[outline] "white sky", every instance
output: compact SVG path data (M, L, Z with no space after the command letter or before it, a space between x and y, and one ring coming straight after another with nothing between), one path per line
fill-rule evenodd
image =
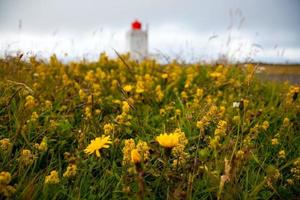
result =
M19 50L29 54L33 54L46 57L55 52L59 57L67 59L82 58L96 59L101 51L106 51L113 56L113 49L122 52L126 52L125 41L125 33L130 27L130 23L135 19L140 19L144 24L149 23L149 47L151 53L159 53L171 58L177 58L188 61L204 60L209 61L217 58L224 53L232 60L250 60L272 62L300 62L300 0L294 0L210 0L206 1L194 0L166 0L162 1L156 0L114 0L108 1L94 0L0 0L0 56L13 53ZM67 53L67 58L63 55Z

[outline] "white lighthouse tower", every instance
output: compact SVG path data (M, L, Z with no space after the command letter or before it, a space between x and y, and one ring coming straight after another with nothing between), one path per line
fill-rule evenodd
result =
M144 30L142 30L142 24L137 20L135 20L131 25L131 31L130 29L127 33L127 46L129 51L132 58L133 59L137 60L141 60L145 59L148 55L148 32L147 28Z

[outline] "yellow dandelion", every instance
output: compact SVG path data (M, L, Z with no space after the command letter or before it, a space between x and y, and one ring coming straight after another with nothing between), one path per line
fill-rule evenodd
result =
M110 138L110 136L101 136L103 137L98 137L91 141L89 145L88 145L84 151L85 153L90 155L91 154L95 152L96 156L99 157L100 157L100 152L98 151L104 148L109 148L109 144L113 143L112 142Z
M178 145L179 141L179 134L175 133L170 133L172 134L163 133L165 134L160 134L160 135L156 137L156 141L163 147L168 148L172 148Z

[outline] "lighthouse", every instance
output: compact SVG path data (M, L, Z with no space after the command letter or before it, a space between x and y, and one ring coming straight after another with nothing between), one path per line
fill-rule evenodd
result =
M127 46L130 53L132 59L139 60L139 61L145 59L148 55L148 32L147 28L143 30L142 27L142 23L137 20L136 20L131 24L131 28L127 33Z

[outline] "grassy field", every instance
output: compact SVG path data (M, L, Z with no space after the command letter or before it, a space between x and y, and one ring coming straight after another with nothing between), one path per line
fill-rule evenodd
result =
M260 77L264 79L278 81L282 82L287 81L294 84L300 84L300 65L298 64L258 64L258 70L261 72Z
M153 60L144 61L138 64L128 59L128 54L115 59L110 59L102 53L97 62L80 61L63 64L53 55L47 62L33 58L26 62L19 58L0 59L0 199L193 199L298 199L300 194L300 107L299 86L263 81L257 78L254 66L250 64L245 67L237 66L204 66L200 64L183 65L175 61L167 65L160 65Z

